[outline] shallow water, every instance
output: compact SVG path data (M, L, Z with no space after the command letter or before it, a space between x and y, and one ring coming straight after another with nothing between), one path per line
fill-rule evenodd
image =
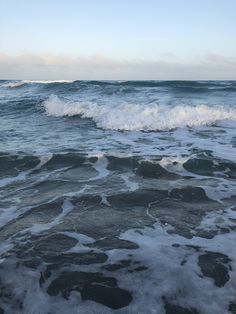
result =
M71 81L0 81L0 309L0 313L69 313L98 313L126 313L209 314L236 313L236 251L235 246L236 210L236 81L230 81Z

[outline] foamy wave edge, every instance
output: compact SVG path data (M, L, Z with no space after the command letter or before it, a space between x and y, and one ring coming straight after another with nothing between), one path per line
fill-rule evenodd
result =
M45 84L62 83L71 83L75 81L69 80L23 80L21 81L17 81L4 83L2 86L4 87L15 88L23 86L26 84Z
M187 126L191 127L205 125L209 125L222 120L236 120L236 110L232 108L226 108L222 106L216 106L200 105L196 106L182 105L171 107L156 104L148 105L130 104L126 103L115 106L107 105L99 105L95 103L63 100L52 94L43 104L46 111L47 115L58 117L65 116L72 116L79 115L83 118L88 118L93 119L97 126L106 129L136 131L148 131L169 130Z

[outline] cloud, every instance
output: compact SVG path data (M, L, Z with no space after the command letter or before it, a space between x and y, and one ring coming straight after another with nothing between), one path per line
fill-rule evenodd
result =
M115 79L126 80L130 79L135 80L146 79L155 80L178 79L182 80L195 79L236 79L236 59L214 54L210 54L203 56L197 56L191 59L179 58L171 54L162 55L160 59L150 61L146 60L118 60L98 55L84 57L72 58L72 57L47 54L38 55L37 54L26 54L14 55L0 54L0 79L92 79Z

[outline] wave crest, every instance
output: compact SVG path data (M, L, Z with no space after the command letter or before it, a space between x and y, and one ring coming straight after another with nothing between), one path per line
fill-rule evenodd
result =
M12 88L16 88L24 86L27 84L47 84L64 83L72 83L75 81L69 80L22 80L20 81L10 81L1 85L4 87Z
M221 120L236 120L236 110L220 106L215 106L201 105L195 106L183 105L179 105L172 107L162 105L152 104L147 105L131 104L126 103L115 106L109 105L97 105L99 104L89 102L65 101L54 95L51 95L43 104L47 114L55 117L66 116L72 116L79 115L83 118L91 118L96 123L98 127L105 129L136 131L149 131L168 130L187 126L191 127L211 124Z

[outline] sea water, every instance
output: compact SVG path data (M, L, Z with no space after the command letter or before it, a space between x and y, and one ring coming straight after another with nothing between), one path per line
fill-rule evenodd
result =
M0 313L103 313L212 314L235 313L236 305L236 81L0 81Z

